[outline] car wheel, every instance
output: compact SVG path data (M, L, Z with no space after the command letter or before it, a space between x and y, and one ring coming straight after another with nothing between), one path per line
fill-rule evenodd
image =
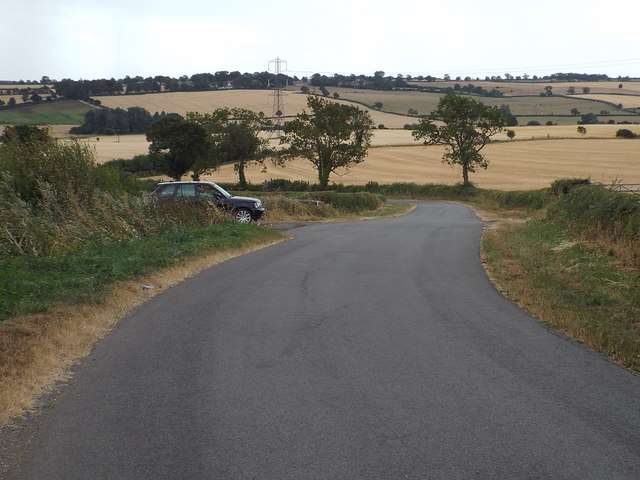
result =
M245 208L239 208L239 209L235 211L234 216L236 220L237 221L241 223L247 223L251 222L252 218L252 214L251 214L250 210L249 210Z

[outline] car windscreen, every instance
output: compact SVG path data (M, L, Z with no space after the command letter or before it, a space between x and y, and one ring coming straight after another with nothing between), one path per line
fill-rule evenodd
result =
M214 184L216 189L220 191L222 194L228 198L233 196L224 189L223 188L216 184Z

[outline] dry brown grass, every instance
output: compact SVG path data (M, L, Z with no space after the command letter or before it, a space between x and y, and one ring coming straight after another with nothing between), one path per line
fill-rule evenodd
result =
M132 309L171 286L213 265L244 253L271 245L273 241L263 244L259 244L247 249L220 252L189 260L180 265L159 271L145 276L144 283L156 287L149 290L141 291L139 278L118 285L111 294L97 305L61 306L49 313L31 315L16 319L0 331L0 426L5 425L12 419L20 417L31 411L39 397L49 392L58 384L70 378L70 366L89 353L91 346Z

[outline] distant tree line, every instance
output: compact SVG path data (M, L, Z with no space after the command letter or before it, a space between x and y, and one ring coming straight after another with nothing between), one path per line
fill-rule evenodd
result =
M56 93L64 98L87 100L92 96L131 94L154 93L165 91L204 91L231 88L242 89L265 89L275 85L276 81L275 74L266 72L247 73L220 71L214 74L202 73L176 78L165 76L157 76L144 78L140 76L132 77L127 76L122 79L75 80L65 79L53 82ZM298 80L298 78L281 75L279 80L282 85Z
M80 126L71 128L69 133L78 134L98 134L103 135L126 134L141 134L146 133L152 122L164 116L170 116L181 117L176 114L156 113L152 116L146 109L139 107L130 107L126 110L119 108L114 109L103 107L102 108L88 111L85 115L84 123Z
M277 79L275 73L267 72L242 73L238 71L219 71L214 73L200 73L189 76L184 75L177 78L159 75L154 77L129 76L119 79L76 80L64 79L57 81L45 76L38 82L34 81L6 82L5 85L16 85L0 89L0 95L21 95L24 101L38 101L31 98L34 94L39 96L48 95L53 99L56 95L65 98L96 102L90 98L96 96L154 93L165 91L181 92L188 91L205 91L231 88L238 89L267 89L277 84L284 85L299 81L326 91L326 87L340 87L385 90L414 90L438 93L451 93L452 91L494 97L503 96L498 89L487 90L480 86L469 83L473 79L468 76L463 79L459 76L454 79L458 82L468 82L467 86L458 83L452 87L441 87L434 83L440 79L432 75L422 76L403 75L389 76L383 71L377 71L372 75L350 75L334 74L330 76L318 73L301 79L282 74ZM506 72L503 76L485 76L484 81L543 81L558 82L611 80L606 74L555 73L547 76L514 76ZM443 80L452 81L451 75L445 74ZM38 83L43 86L30 86L19 88L24 85L34 85ZM617 77L622 80L628 77Z
M385 75L385 71L376 71L373 76L361 75L346 75L336 74L328 76L317 73L311 76L309 81L312 86L323 88L330 87L345 87L369 89L384 90L390 90L409 86L407 80L404 76L400 74L395 77ZM413 77L407 77L410 79Z

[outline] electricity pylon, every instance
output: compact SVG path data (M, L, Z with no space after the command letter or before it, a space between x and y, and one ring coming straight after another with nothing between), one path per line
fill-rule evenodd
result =
M274 133L275 131L278 136L283 126L282 116L284 115L284 105L281 74L283 70L283 63L285 72L288 65L286 61L277 57L273 60L269 61L268 70L271 71L271 67L273 63L275 76L275 85L273 105Z

